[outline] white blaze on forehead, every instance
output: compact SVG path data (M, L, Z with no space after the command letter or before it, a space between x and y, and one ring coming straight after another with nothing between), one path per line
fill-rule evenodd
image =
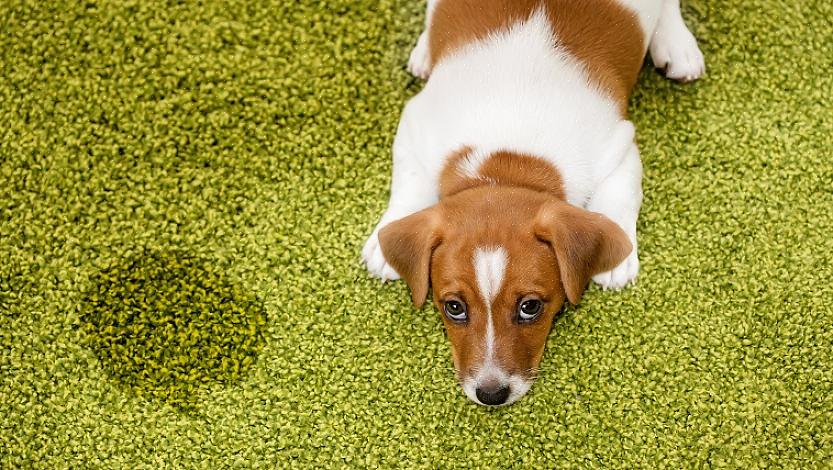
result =
M494 349L495 336L491 308L493 302L502 285L508 258L506 251L502 246L489 249L478 248L475 250L474 263L477 285L486 307L487 325L484 369L489 369L493 367Z
M507 262L507 255L504 247L497 247L489 249L478 248L475 250L474 261L477 284L481 295L488 309L490 309L491 304L501 287Z

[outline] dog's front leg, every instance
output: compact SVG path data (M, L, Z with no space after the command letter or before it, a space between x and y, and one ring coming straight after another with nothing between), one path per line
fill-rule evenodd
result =
M642 166L637 146L634 142L630 141L620 162L610 174L601 182L588 203L586 209L603 214L619 225L625 232L632 244L633 250L625 260L612 270L598 274L592 280L604 288L621 288L635 280L639 269L636 226L643 195L641 186L642 172Z
M393 171L389 203L387 209L366 242L362 251L362 258L370 274L384 281L399 279L399 274L387 263L382 252L378 237L379 230L394 221L405 217L437 203L438 197L436 186L419 160L419 151L416 146L406 107L393 146Z

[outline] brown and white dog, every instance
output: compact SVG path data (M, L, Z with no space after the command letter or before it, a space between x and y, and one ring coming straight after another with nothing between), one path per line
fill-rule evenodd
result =
M530 390L553 319L566 300L576 305L591 278L603 288L622 288L635 279L638 271L636 224L642 198L642 169L632 124L626 119L627 102L648 48L656 65L670 78L689 82L704 73L703 57L681 17L678 0L428 0L426 28L412 53L408 67L415 76L431 79L404 109L393 147L393 173L389 206L363 248L363 258L370 272L383 280L405 278L416 306L422 306L431 285L435 304L442 313L452 348L453 361L467 397L479 404L498 405L512 403Z

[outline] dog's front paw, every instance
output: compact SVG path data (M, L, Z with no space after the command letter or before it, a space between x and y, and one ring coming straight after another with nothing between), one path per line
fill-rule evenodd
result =
M620 289L635 281L639 268L639 262L636 248L626 259L611 271L603 272L592 277L593 281L604 289Z
M378 234L380 227L377 227L366 241L362 251L362 257L363 261L371 275L380 279L383 281L400 279L399 274L389 265L384 257L379 241Z
M655 67L662 70L667 78L682 82L694 81L703 75L705 71L705 64L704 57L698 46L697 41L689 30L683 24L670 26L661 24L655 32L650 45L650 52Z
M417 78L423 79L427 79L430 73L430 52L428 46L428 40L427 33L423 32L420 36L416 45L412 51L408 63L408 71Z

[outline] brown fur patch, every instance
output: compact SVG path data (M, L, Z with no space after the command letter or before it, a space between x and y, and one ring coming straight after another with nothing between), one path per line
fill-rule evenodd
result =
M486 184L497 184L516 187L524 187L549 194L559 199L565 199L561 175L552 164L540 158L508 151L501 151L493 153L484 160L478 170L478 177L474 178L463 173L460 166L464 158L468 158L473 151L468 147L464 147L446 159L446 163L440 178L440 197L444 198L475 186Z
M485 39L491 34L506 30L514 24L527 19L540 7L544 7L559 44L584 64L591 79L617 102L623 115L627 112L627 102L644 59L645 47L645 38L635 13L613 0L439 0L429 23L429 44L432 68L459 49L475 41Z
M551 197L542 193L521 188L483 186L473 188L443 200L444 234L432 257L431 268L434 301L439 311L443 312L443 301L453 297L463 300L468 305L469 321L466 325L457 324L442 315L452 346L454 362L460 376L469 377L481 363L485 349L487 322L487 307L478 289L473 257L477 248L501 247L506 251L508 260L501 287L491 306L495 337L495 354L497 363L509 373L529 378L538 366L553 319L562 306L565 298L554 253L547 244L535 238L533 222L538 208ZM546 300L544 313L534 322L525 325L517 322L517 303L524 295L535 294Z

